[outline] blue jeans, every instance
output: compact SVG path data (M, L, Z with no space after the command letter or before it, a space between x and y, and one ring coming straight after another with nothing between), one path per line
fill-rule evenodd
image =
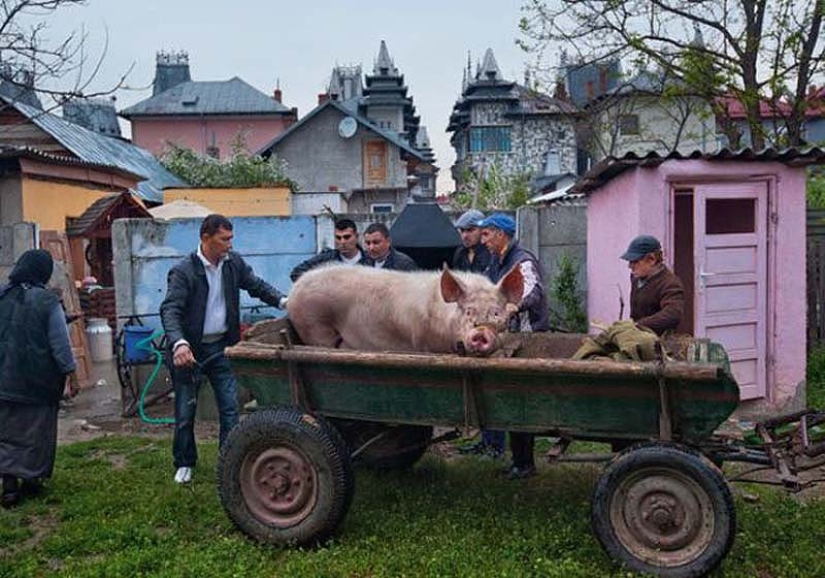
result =
M213 390L219 414L220 431L218 443L222 446L231 430L239 423L239 411L237 395L237 383L229 359L222 353L227 343L223 340L209 344L201 344L196 351L196 359L200 362L206 361L206 365L189 368L172 367L172 375L175 394L175 427L173 443L173 455L175 467L193 467L197 461L197 450L194 433L194 424L196 415L198 390L204 376L208 378Z
M493 448L503 453L505 448L505 431L491 430L484 429L482 432L482 444L487 447Z

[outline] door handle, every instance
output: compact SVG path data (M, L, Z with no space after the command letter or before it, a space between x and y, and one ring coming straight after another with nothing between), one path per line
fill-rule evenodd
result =
M700 270L700 276L704 278L707 277L711 277L716 275L716 273L706 272L702 270Z

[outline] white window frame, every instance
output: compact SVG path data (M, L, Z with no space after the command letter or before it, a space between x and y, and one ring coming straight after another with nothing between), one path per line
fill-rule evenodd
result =
M381 214L390 213L394 212L395 205L391 203L370 203L370 213L377 214Z

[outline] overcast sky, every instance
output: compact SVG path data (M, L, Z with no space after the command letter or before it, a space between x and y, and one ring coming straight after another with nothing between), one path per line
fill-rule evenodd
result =
M515 45L521 4L519 0L419 0L415 2L316 0L288 2L273 0L136 0L89 0L85 6L63 10L50 21L49 37L57 39L70 30L85 30L90 61L100 54L108 33L108 48L102 68L91 88L99 90L109 86L132 65L126 88L116 92L118 111L150 96L157 50L184 50L189 53L191 75L195 81L222 80L237 76L269 95L279 80L285 105L298 107L299 119L315 107L318 93L325 90L333 65L363 64L364 71L371 71L381 40L385 40L397 67L403 74L421 121L427 127L440 169L438 192L450 192L454 186L448 172L455 158L445 129L452 106L460 93L462 74L469 50L474 66L488 47L492 48L505 78L521 81L527 56Z

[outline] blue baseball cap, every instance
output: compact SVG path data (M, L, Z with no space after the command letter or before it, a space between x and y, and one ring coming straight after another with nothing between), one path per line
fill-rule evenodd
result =
M629 261L636 261L648 254L656 251L661 250L661 245L658 239L649 235L640 235L633 239L630 243L626 252L620 257L623 259Z
M512 217L503 213L494 213L488 217L479 221L478 226L482 228L489 227L498 228L511 238L515 235L516 225Z

